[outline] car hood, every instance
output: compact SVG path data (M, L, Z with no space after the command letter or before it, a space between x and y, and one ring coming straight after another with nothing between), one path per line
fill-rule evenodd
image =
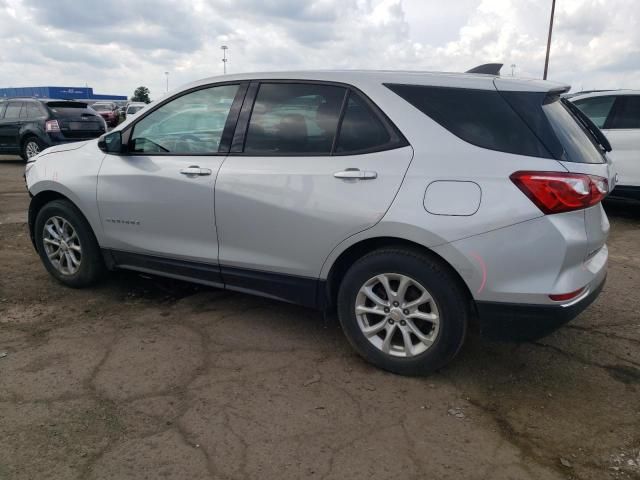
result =
M44 150L38 155L39 158L46 155L54 153L76 150L83 147L89 143L93 141L94 143L97 139L92 140L83 141L61 144L59 145L55 145Z

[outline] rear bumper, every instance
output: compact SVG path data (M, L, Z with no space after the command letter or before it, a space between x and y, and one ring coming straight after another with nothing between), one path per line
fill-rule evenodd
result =
M496 302L476 302L482 334L490 339L512 341L526 341L538 339L550 333L573 319L589 306L598 296L603 288L606 280L605 274L582 297L565 305L543 305L519 304Z

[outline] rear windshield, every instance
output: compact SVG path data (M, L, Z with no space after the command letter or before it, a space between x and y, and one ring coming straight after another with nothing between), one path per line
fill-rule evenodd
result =
M56 118L77 118L89 115L96 115L89 110L86 103L78 102L71 102L57 101L55 102L47 102L46 105Z
M47 106L52 109L57 108L66 108L70 109L73 108L80 109L87 108L87 104L86 103L78 102L72 102L57 101L53 102L47 102Z

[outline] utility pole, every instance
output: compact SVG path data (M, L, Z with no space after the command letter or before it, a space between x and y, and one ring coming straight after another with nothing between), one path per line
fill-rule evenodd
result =
M223 45L220 47L223 52L223 60L222 58L223 66L223 71L226 76L226 65L227 63L226 52L229 46Z
M552 35L553 24L555 9L555 0L552 0L552 6L549 27L548 36L548 40L547 44L545 61L543 79L546 80L547 78L549 58L550 54L550 50Z
M166 92L168 92L169 88L169 72L167 71L165 71L166 81Z

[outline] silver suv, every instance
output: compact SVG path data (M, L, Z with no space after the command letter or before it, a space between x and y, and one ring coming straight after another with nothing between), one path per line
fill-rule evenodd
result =
M400 374L423 374L446 365L461 348L470 319L478 317L483 332L493 337L527 339L543 335L582 312L599 294L606 276L608 222L600 202L613 186L614 173L605 155L609 145L596 127L577 108L559 97L568 87L548 82L509 79L491 75L402 72L329 71L235 75L200 80L164 97L98 140L51 147L30 160L25 171L30 194L29 225L33 242L48 272L70 287L84 287L98 280L105 270L119 268L172 277L291 302L323 310L336 307L343 330L354 348L372 364Z

